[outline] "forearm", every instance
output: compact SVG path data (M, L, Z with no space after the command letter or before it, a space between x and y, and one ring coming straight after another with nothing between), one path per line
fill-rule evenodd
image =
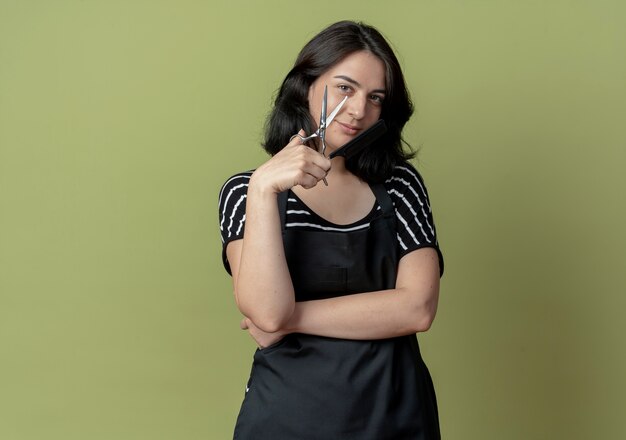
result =
M293 315L287 324L289 331L330 337L350 339L383 339L405 335L428 330L435 316L437 307L437 297L431 297L427 299L411 298L416 293L401 289L388 290L365 293L320 300L296 303Z
M396 288L392 289L349 295L321 300L296 303L293 315L287 325L289 331L332 337L350 339L381 339L405 335L429 330L436 313L439 295L439 269L437 253L431 248L425 248L413 252L402 258L399 264L398 276L396 280Z
M274 331L282 327L293 312L295 303L293 287L284 253L280 221L277 205L277 197L275 193L258 189L252 179L248 191L246 214L246 230L242 245L239 269L235 279L235 293L239 309L259 327L268 331Z
M280 218L277 205L277 194L298 185L306 189L314 187L327 173L330 168L330 160L314 150L302 144L301 137L295 137L291 142L253 173L248 184L246 207L245 232L244 239L229 243L226 252L232 271L235 294L240 311L254 322L256 326L265 331L274 332L283 327L293 313L295 302L294 291L285 256L283 246Z

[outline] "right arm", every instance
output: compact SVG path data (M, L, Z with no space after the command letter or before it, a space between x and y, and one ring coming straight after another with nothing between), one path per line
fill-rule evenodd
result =
M233 278L234 293L239 310L259 328L267 332L275 332L282 328L292 316L295 306L295 295L284 252L279 212L277 206L277 194L299 184L307 189L315 186L328 172L331 161L312 149L302 145L298 137L255 171L249 181L246 205L245 233L243 239L231 242L227 246L226 252Z

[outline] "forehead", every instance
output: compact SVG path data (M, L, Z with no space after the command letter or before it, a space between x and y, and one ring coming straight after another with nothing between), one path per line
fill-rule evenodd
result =
M334 65L326 72L322 76L329 78L339 75L348 76L362 84L365 87L375 89L384 89L386 81L385 77L385 66L381 59L369 52L363 51L358 51L347 56L342 60Z

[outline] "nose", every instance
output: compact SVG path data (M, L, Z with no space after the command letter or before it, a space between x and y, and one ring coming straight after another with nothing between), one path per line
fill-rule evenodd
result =
M362 119L365 115L366 107L366 100L363 96L356 95L349 98L346 103L348 115L354 119L354 120L358 120Z

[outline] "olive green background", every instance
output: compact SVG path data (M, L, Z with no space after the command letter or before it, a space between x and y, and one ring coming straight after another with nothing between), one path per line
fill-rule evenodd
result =
M223 180L236 172L254 167L267 158L257 145L272 97L302 45L324 26L340 19L364 20L381 28L397 49L417 110L405 136L420 152L416 164L427 181L446 263L438 317L431 331L419 337L438 392L444 439L626 439L626 343L626 209L624 200L626 153L626 7L622 1L338 1L295 2L86 0L24 1L0 0L0 439L46 439L230 439L255 346L239 325L228 276L221 267L216 198Z

